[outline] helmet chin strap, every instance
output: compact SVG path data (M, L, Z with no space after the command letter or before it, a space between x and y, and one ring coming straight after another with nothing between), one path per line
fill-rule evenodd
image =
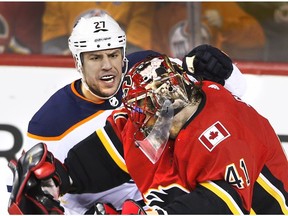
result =
M85 79L81 68L80 72L81 78L82 83L87 91L88 91L94 96L103 100L106 100L111 98L115 96L121 87L124 77L127 72L128 66L128 62L129 62L127 58L125 57L124 56L123 60L125 68L125 69L121 76L121 80L119 84L117 89L116 90L112 95L105 97L95 94L90 88L87 83Z

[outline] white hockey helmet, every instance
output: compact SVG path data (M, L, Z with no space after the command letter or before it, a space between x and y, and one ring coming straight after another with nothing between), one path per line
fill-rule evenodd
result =
M106 13L103 13L98 16L88 17L89 18L81 17L75 25L71 34L68 41L69 47L75 60L76 66L79 72L82 72L82 64L80 56L81 53L85 52L118 48L123 48L123 60L125 59L126 41L126 36L124 32L116 21Z

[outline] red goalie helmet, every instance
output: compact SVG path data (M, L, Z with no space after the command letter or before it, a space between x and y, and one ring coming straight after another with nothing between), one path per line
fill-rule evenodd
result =
M182 109L190 103L186 90L188 85L190 87L191 81L186 76L181 66L169 60L169 58L165 55L156 56L147 58L133 66L126 75L122 88L123 88L123 102L125 107L130 111L129 116L133 123L137 126L138 130L135 135L136 143L138 143L141 148L141 142L151 136L152 131L157 132L157 143L161 137L165 138L158 144L162 147L163 142L167 142L172 121L175 112ZM154 146L155 144L148 143ZM158 126L160 130L156 129ZM149 158L151 161L151 156Z

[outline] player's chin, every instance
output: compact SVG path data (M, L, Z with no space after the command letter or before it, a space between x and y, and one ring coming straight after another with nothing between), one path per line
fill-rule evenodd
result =
M110 88L106 89L102 89L100 93L99 91L99 95L103 97L109 97L113 95L117 92L117 88Z

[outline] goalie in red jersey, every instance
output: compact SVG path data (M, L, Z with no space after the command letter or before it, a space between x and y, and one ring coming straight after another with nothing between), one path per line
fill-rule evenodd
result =
M60 191L65 191L68 173L73 189L79 193L83 183L87 187L93 187L93 182L97 185L96 178L99 173L97 167L92 165L99 146L105 148L117 166L128 171L140 190L148 208L144 210L131 200L126 201L122 208L122 214L144 214L148 213L163 214L287 214L288 191L287 160L279 140L268 120L259 114L251 106L232 94L218 83L198 78L199 82L194 83L190 81L181 66L171 61L165 54L148 58L136 64L126 75L123 85L123 102L125 107L119 108L110 115L104 128L100 128L86 139L75 145L68 155L65 161L66 174L64 169L56 169L49 174L60 187ZM34 173L41 179L43 175L39 170L42 166L36 165L37 169L31 169L27 178ZM119 152L124 154L125 162L119 156ZM199 71L190 70L195 74L199 75ZM46 154L39 154L43 159ZM37 147L44 147L41 143ZM54 194L50 191L46 190L50 194ZM18 207L13 203L12 207Z
M267 119L258 114L252 107L231 94L218 83L205 81L194 84L185 78L185 74L179 66L170 62L167 57L161 56L156 59L159 65L154 68L150 66L155 59L146 60L135 66L126 76L126 81L123 86L124 98L124 104L129 112L129 119L121 132L126 164L130 174L143 194L146 203L160 213L177 214L244 214L252 213L263 214L288 214L288 176L285 171L288 167L287 159L277 136Z

